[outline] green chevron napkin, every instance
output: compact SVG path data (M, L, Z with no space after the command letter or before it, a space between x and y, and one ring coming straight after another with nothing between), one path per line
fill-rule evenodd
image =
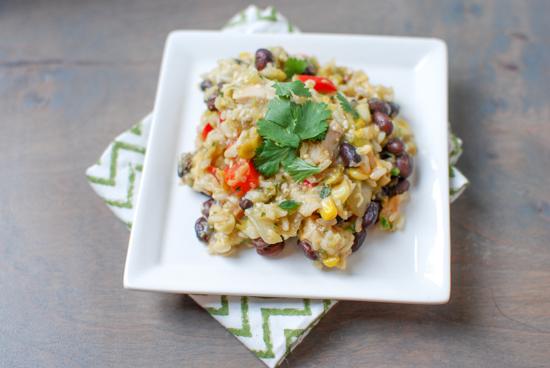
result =
M284 358L307 334L320 319L337 301L323 300L243 297L204 295L189 295L269 367L276 367ZM120 135L108 146L97 163L89 168L86 173L91 186L106 203L116 216L131 227L135 195L139 190L142 167L152 118L148 115L139 123ZM271 7L261 10L253 5L231 18L223 30L227 32L265 32L278 33L300 32ZM460 139L451 134L449 143L450 161L450 187L451 201L457 198L465 189L468 181L454 166L462 151Z

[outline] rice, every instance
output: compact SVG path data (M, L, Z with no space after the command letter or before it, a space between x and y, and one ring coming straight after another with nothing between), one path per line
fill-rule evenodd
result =
M287 240L296 238L308 257L314 260L317 266L345 268L349 256L362 245L357 242L367 228L378 221L382 230L391 231L404 227L404 218L399 209L407 198L406 167L399 168L397 157L404 155L413 156L417 149L409 123L398 114L398 107L393 102L393 89L371 84L366 73L329 63L321 66L313 57L299 56L300 62L308 65L302 72L314 73L314 78L304 75L288 77L288 66L297 59L278 46L263 52L268 64L258 65L259 57L247 52L240 53L238 58L220 60L216 68L203 76L206 82L204 92L208 107L201 118L196 141L196 150L186 160L181 181L216 201L205 214L208 229L196 227L197 237L208 244L208 251L213 254L230 255L242 246L254 244L259 254L275 254L283 248ZM280 168L272 175L263 174L256 159L268 136L259 134L258 121L265 119L271 102L277 99L288 101L296 107L310 103L329 112L326 122L328 128L321 140L302 139L293 156L314 168L311 174L297 180L282 161ZM286 83L301 79L311 96L277 95L276 83ZM387 144L396 139L403 143L404 151L392 148ZM342 142L350 143L353 153L342 153ZM379 122L381 112L390 123L393 131ZM320 84L326 83L331 90L323 91Z

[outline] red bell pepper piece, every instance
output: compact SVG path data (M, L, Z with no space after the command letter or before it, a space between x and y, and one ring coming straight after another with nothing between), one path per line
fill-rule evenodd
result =
M314 81L315 84L313 88L318 92L324 94L333 93L337 91L336 86L328 79L324 77L315 76L307 75L297 75L297 79L304 83L310 80Z
M309 188L312 188L318 185L320 183L313 183L309 181L306 178L303 182L304 185Z
M257 188L259 184L259 175L252 163L248 160L243 159L239 159L234 161L224 169L224 178L225 182L237 195L242 196L248 192L251 189Z
M201 134L202 140L206 140L206 139L208 135L213 129L213 128L208 122L204 127Z

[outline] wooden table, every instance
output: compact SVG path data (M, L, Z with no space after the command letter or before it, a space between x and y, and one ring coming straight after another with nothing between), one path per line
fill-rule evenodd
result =
M262 367L261 363L211 317L187 297L122 290L122 275L128 237L127 227L115 218L87 184L84 172L114 136L151 111L164 39L171 29L219 29L229 17L246 6L248 1L115 1L101 0L87 1L52 0L0 2L0 233L0 367ZM424 306L342 302L329 313L282 366L300 367L506 367L541 367L550 365L550 83L550 29L548 1L339 1L282 1L277 7L304 31L386 34L441 37L448 43L450 68L450 116L454 129L465 140L465 153L459 165L473 184L452 209L452 297L449 305Z

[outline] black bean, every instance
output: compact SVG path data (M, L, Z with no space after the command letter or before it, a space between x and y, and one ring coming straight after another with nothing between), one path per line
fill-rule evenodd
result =
M224 84L227 84L224 82L219 82L217 85L218 89L221 90Z
M373 117L374 123L378 126L380 130L386 133L386 136L388 136L392 133L393 129L393 124L391 120L387 114L377 111L373 113Z
M404 179L401 179L395 187L395 193L398 194L402 194L408 191L410 187L410 184L408 180Z
M317 71L315 66L309 63L302 74L307 75L316 75Z
M378 219L380 208L380 203L377 201L371 201L369 204L365 213L363 216L362 223L362 228L365 229L370 226L374 224L378 221Z
M191 170L192 164L192 154L188 153L186 154L182 154L179 161L178 162L177 169L177 173L180 178L181 178Z
M256 51L255 56L255 65L257 70L260 71L264 69L267 65L268 63L273 62L274 58L273 59L273 54L269 50L261 48Z
M216 111L217 110L215 104L215 102L217 95L213 95L205 101L207 105L208 110L212 111Z
M200 84L200 88L203 92L204 91L209 88L213 86L213 84L211 80L205 79L207 80L203 80Z
M351 248L352 252L354 252L358 250L363 244L366 238L367 234L366 228L363 228L361 231L354 234L354 240L353 244Z
M385 188L387 187L383 187L382 190L378 191L375 195L374 200L382 202L383 200L387 198L387 194L385 192Z
M392 102L388 102L389 106L390 106L391 110L390 114L389 114L392 118L398 115L400 110L400 106L396 103Z
M348 167L358 167L362 159L360 155L356 151L355 147L349 143L343 142L340 146L339 152L345 166Z
M245 210L252 207L253 206L253 202L250 200L243 197L243 198L240 199L239 204L240 208L243 210Z
M205 217L201 217L196 221L195 226L195 232L197 237L199 241L208 242L209 238L210 238L211 230Z
M396 155L400 155L404 150L404 145L402 141L400 139L396 138L390 138L386 144L385 149L385 150Z
M241 59L235 58L234 60L236 64L241 65L243 62Z
M178 162L177 169L177 173L178 177L182 178L185 174L185 169L181 162Z
M201 212L202 213L204 217L208 218L209 216L211 206L215 203L215 200L213 198L209 198L209 199L204 202L203 201Z
M397 185L398 181L399 183L400 178L395 176L392 176L390 182L384 186L387 187L391 187Z
M400 178L397 183L385 186L383 189L383 191L388 197L392 197L396 195L402 194L409 190L410 184L408 180Z
M399 176L403 178L406 178L410 176L412 172L413 168L413 161L411 157L407 154L402 154L401 156L397 157L396 162L396 166L399 170L400 172Z
M390 104L380 99L377 98L373 98L368 100L369 109L373 115L376 112L380 112L386 114L386 115L390 115L392 111L391 108Z
M312 260L316 260L318 257L315 251L312 247L310 242L307 240L298 240L297 245L301 248L304 253L306 257Z
M385 186L382 189L383 194L387 197L392 197L396 195L395 190L395 188L396 184L392 185L389 185L389 184Z
M266 256L274 256L278 254L284 249L285 243L283 242L278 243L274 244L270 244L266 243L263 239L259 238L257 239L252 240L252 243L256 249L256 252L261 255Z

